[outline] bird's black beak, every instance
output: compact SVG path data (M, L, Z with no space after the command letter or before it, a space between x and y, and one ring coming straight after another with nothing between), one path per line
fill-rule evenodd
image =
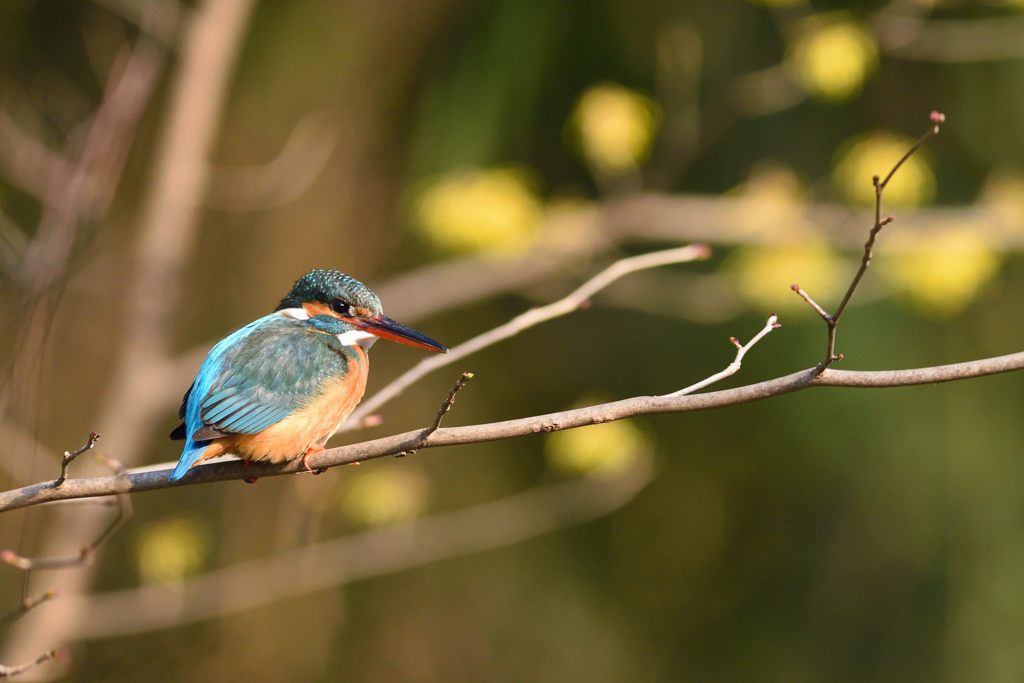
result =
M378 337L408 345L442 353L449 352L447 347L433 339L384 315L380 315L373 318L358 318L351 320L357 327Z

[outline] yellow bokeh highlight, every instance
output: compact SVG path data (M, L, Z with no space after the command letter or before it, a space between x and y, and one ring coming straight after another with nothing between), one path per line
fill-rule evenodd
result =
M443 176L425 185L413 203L413 225L428 242L444 251L468 253L482 252L503 253L517 252L529 246L539 233L543 211L542 203L529 182L526 173L518 169L500 167L457 172Z
M202 566L208 554L209 542L206 528L199 522L191 518L183 517L171 517L148 524L143 528L136 547L136 562L139 575L145 582L156 583L171 583L196 573Z
M572 123L581 154L589 166L596 172L607 175L616 175L633 170L648 158L655 137L661 122L661 109L652 99L640 93L620 85L607 83L594 86L585 91L578 101L572 116Z
M789 46L787 61L798 82L812 95L824 100L837 101L847 100L860 92L866 79L876 68L878 61L878 49L871 34L859 23L847 19L829 20L815 17L806 21Z
M914 143L912 139L886 132L874 132L850 140L841 147L832 174L833 184L846 200L854 204L873 206L875 201L875 190L871 178L876 175L883 178ZM884 206L913 207L929 202L934 196L936 187L935 176L929 164L919 150L903 164L890 181L884 192Z
M981 202L995 214L994 226L1010 234L1024 232L1024 174L1014 169L1000 169L995 171L987 178L981 194Z
M565 474L602 476L618 474L634 466L643 458L649 457L651 453L651 443L641 429L632 422L621 420L591 426L552 433L547 438L545 445L545 455L552 468Z
M1003 257L988 246L984 240L968 227L928 235L925 239L918 237L914 244L907 244L896 238L896 246L903 246L898 257L879 259L878 271L896 290L904 295L923 312L939 317L953 316L965 308L997 274Z
M359 473L344 483L339 496L339 512L344 519L359 526L378 527L418 518L426 507L429 497L429 484L424 475L417 469L392 465L373 467Z
M745 182L730 192L743 199L736 220L736 227L744 234L754 237L761 235L790 235L795 238L814 231L806 217L807 193L797 174L787 167L772 163L760 163L754 167Z
M736 250L726 262L726 268L743 298L758 308L776 311L784 310L790 313L812 313L810 307L789 288L796 283L823 305L827 305L833 298L841 293L842 284L841 277L848 275L841 260L825 245L809 240L786 245L759 247L745 247Z

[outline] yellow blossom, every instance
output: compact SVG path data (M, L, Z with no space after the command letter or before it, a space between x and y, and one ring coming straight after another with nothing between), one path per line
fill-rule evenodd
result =
M439 178L429 183L418 193L413 206L413 217L415 226L425 239L442 250L454 252L513 252L529 246L538 233L542 216L542 204L522 171L508 168L491 168L479 170L456 172Z
M833 184L851 204L874 205L875 193L871 178L876 175L883 178L914 143L911 139L886 132L874 132L847 141L839 150L832 176ZM884 194L885 206L912 207L929 202L934 195L936 182L932 169L919 150L903 164L886 187Z
M847 19L823 20L819 17L812 17L804 25L790 45L787 60L797 79L808 92L822 99L836 101L845 100L859 93L866 79L877 66L878 51L873 38L862 25Z
M377 465L348 478L339 495L339 510L343 518L360 526L373 527L382 526L417 518L425 508L429 497L429 483L419 470L409 467Z
M601 84L589 88L578 101L572 119L580 150L586 162L598 173L615 175L634 169L647 159L661 120L660 107L651 99L635 91L616 84Z
M898 257L879 259L879 273L909 298L911 302L926 313L942 317L956 315L995 277L1001 264L1002 257L993 250L969 227L953 229L917 238L916 244L904 246ZM897 246L904 240L896 238Z
M1024 176L1019 171L1008 169L1001 169L992 173L986 180L980 200L995 214L997 226L1007 233L1017 233L1024 232Z
M209 544L206 529L195 519L184 517L170 517L148 524L143 528L136 547L136 561L139 575L146 582L170 583L196 573L201 567L207 555Z
M798 284L825 307L839 293L842 286L841 278L847 274L837 256L824 245L809 239L795 244L764 247L748 247L739 249L731 255L726 267L731 272L737 287L744 298L760 309L812 312L810 308L789 289L792 284Z
M651 444L643 432L632 422L620 420L591 426L552 433L547 438L545 446L546 457L553 468L564 473L579 475L613 475L628 469L637 463L638 459L648 457L651 452Z
M806 192L798 176L790 168L770 163L762 163L754 167L746 181L732 192L744 198L737 219L737 227L752 235L767 234L806 234L813 229L806 219Z

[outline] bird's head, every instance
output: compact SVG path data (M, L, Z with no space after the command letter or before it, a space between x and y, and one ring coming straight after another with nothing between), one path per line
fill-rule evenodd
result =
M339 335L343 342L354 343L367 347L378 337L438 352L448 352L447 347L419 332L384 316L380 300L377 295L362 283L349 275L330 269L315 269L302 276L278 305L275 310L309 322L320 329Z

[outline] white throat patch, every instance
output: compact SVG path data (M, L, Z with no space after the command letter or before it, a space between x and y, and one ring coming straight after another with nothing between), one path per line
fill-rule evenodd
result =
M359 346L368 351L378 337L370 333L360 330L351 330L338 335L337 336L340 342L346 346Z
M309 315L305 308L301 307L291 308L282 309L280 313L297 320L309 320Z

